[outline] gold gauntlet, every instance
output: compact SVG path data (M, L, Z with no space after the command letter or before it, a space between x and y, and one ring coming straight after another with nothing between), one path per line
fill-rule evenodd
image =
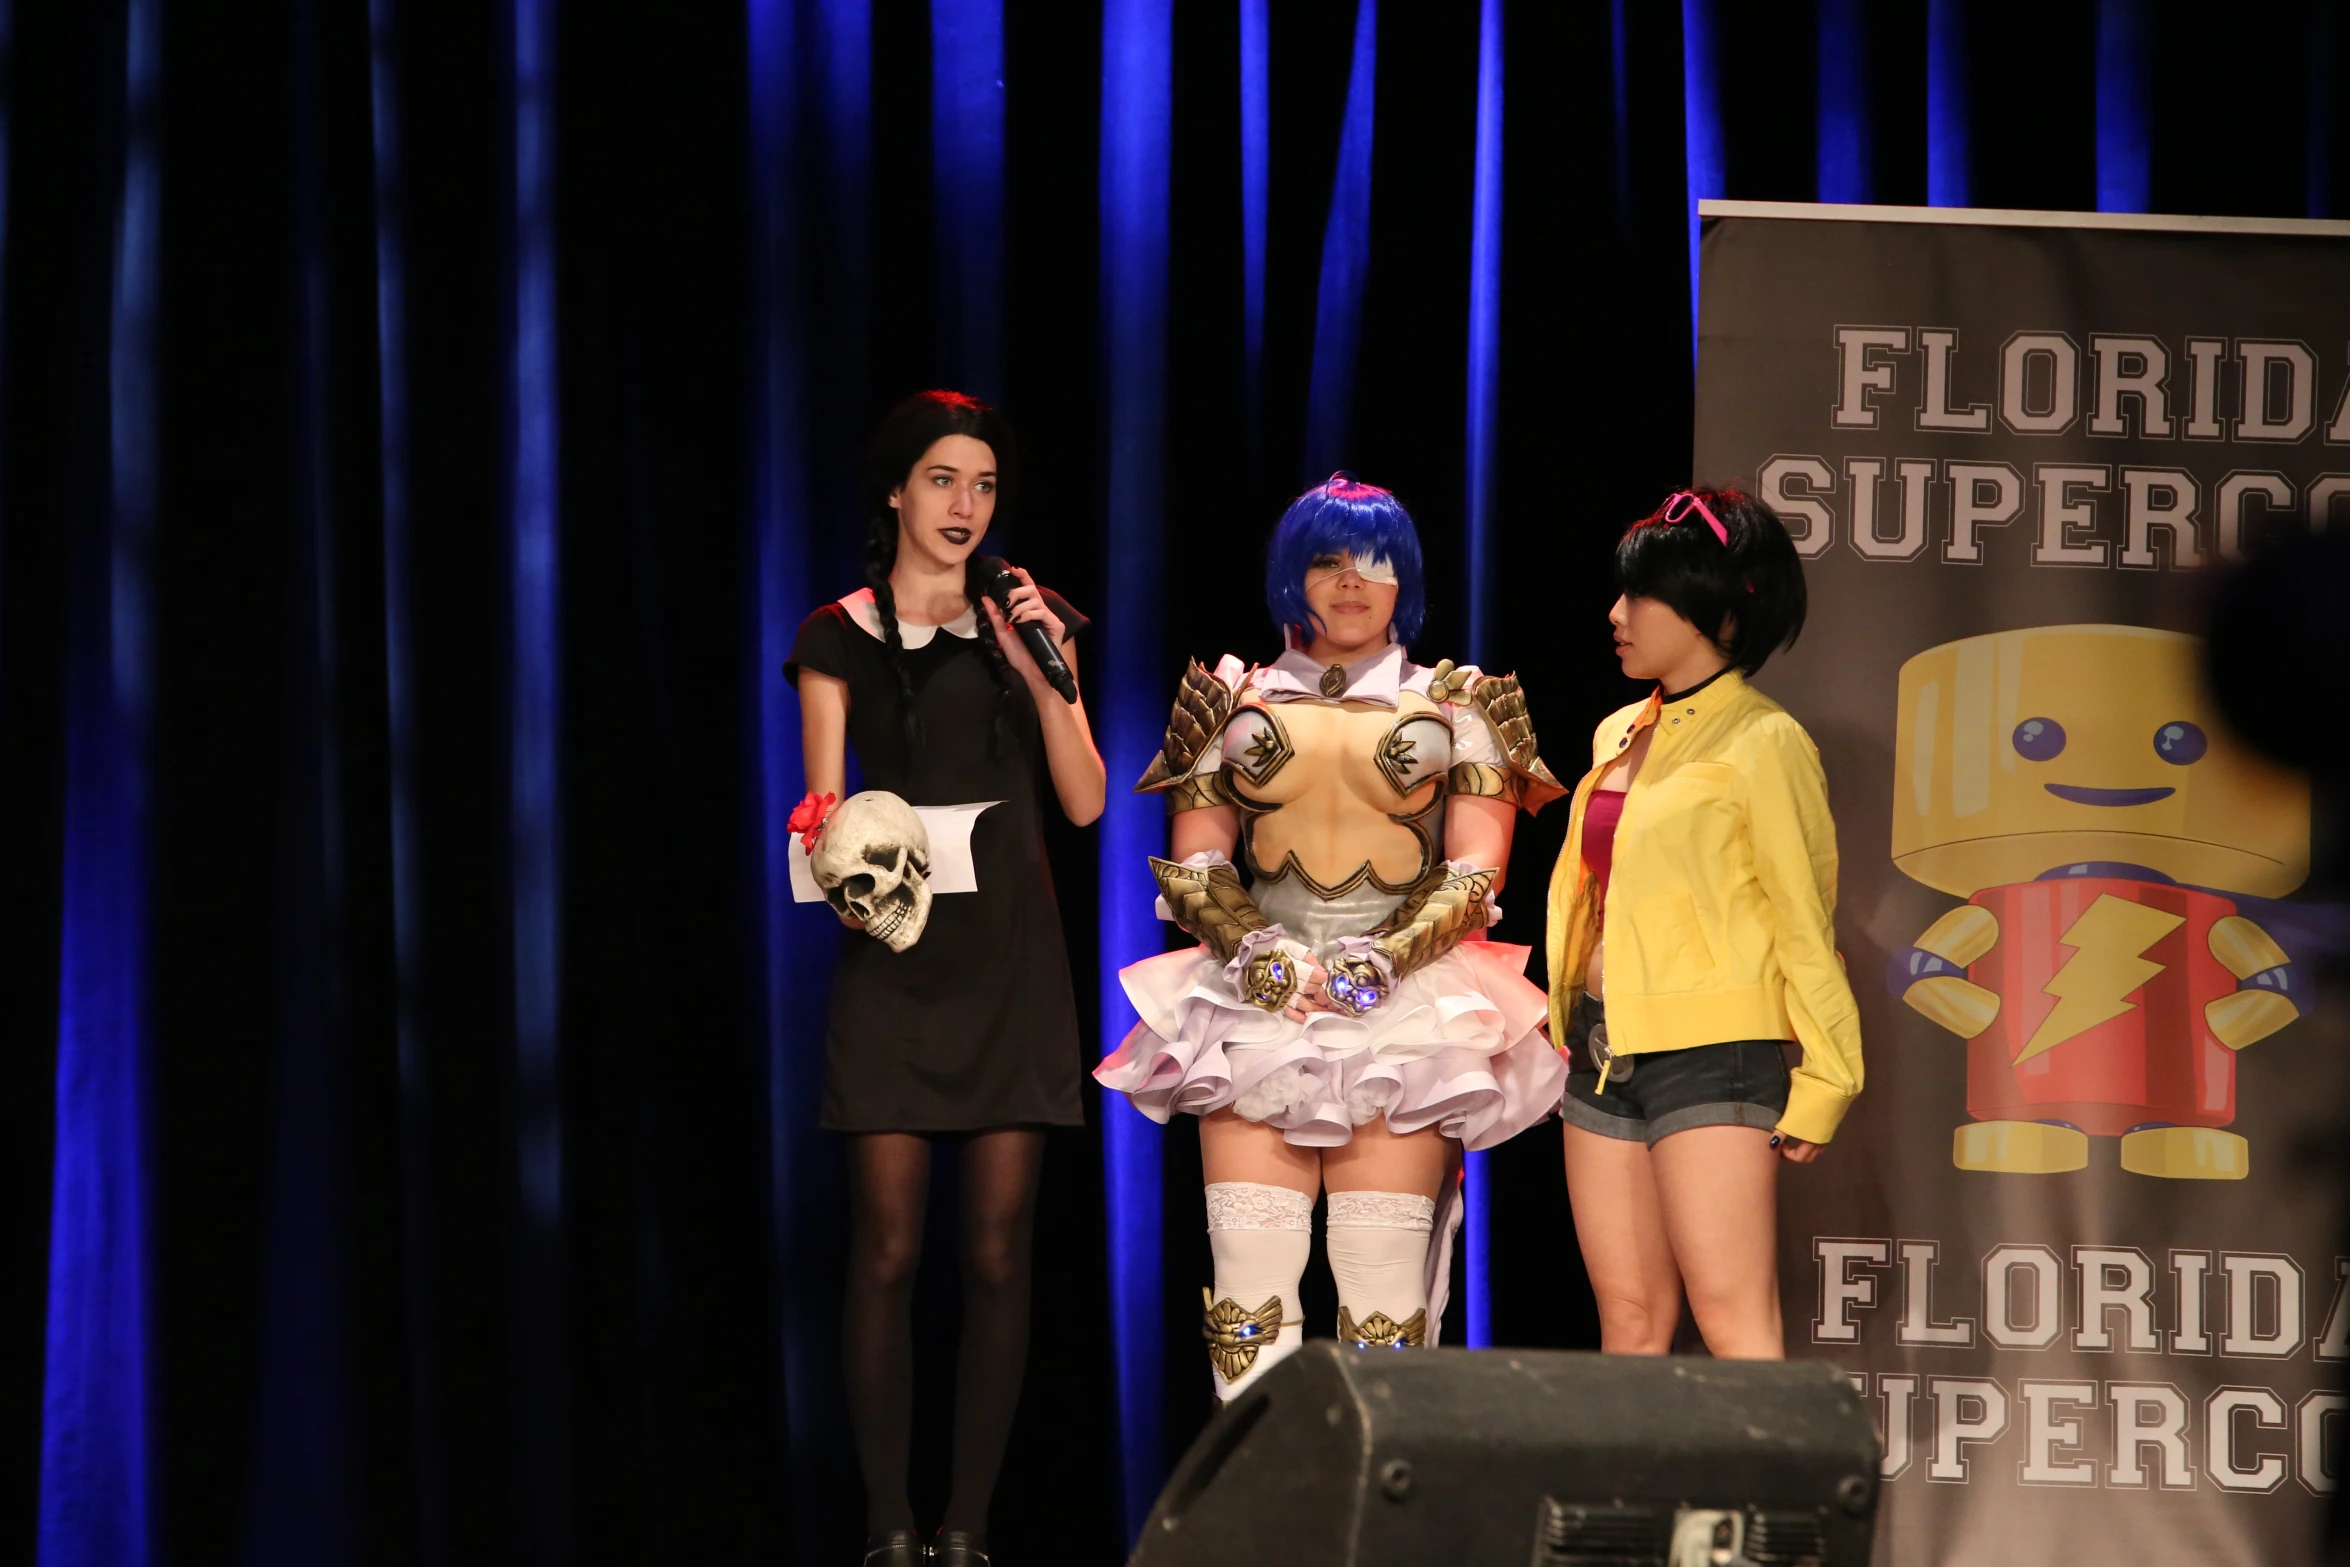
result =
M1250 897L1235 866L1228 863L1203 868L1191 867L1154 856L1149 859L1161 893L1180 928L1200 940L1218 959L1229 962L1250 933L1266 929L1269 924ZM1286 1009L1300 987L1302 976L1291 950L1268 944L1244 965L1237 987L1242 999L1266 1011L1278 1013Z
M1220 959L1229 960L1248 933L1265 928L1268 923L1243 885L1237 868L1229 862L1200 869L1152 856L1149 861L1161 894L1179 927L1196 938Z
M1239 989L1243 999L1263 1010L1276 1013L1284 1011L1296 994L1300 984L1300 978L1295 962L1288 953L1276 945L1245 964Z
M1387 958L1394 977L1399 980L1441 958L1470 933L1488 924L1488 898L1497 872L1486 868L1462 874L1440 863L1410 892L1389 917L1370 933L1374 947Z
M1389 977L1377 963L1366 957L1343 955L1331 959L1327 967L1323 998L1332 1008L1348 1016L1361 1017L1385 1000L1391 988Z

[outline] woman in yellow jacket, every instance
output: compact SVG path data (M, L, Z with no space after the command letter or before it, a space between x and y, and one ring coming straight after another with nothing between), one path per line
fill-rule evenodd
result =
M1684 1293L1709 1349L1721 1357L1781 1358L1783 1349L1776 1271L1775 1180L1781 1159L1808 1164L1829 1140L1863 1080L1856 1007L1834 944L1837 847L1816 747L1795 719L1746 682L1772 651L1794 641L1806 612L1801 562L1783 525L1765 506L1737 491L1682 491L1624 534L1616 553L1619 598L1609 614L1624 672L1659 689L1600 724L1549 892L1552 1038L1569 1057L1564 1160L1572 1209L1608 1352L1663 1354L1671 1347ZM1801 1061L1790 1073L1783 1045L1800 1045Z

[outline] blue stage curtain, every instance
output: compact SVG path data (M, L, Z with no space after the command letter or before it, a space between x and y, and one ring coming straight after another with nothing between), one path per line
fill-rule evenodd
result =
M1372 245L1372 197L1378 70L1378 0L1356 0L1355 21L1335 168L1331 180L1315 309L1312 367L1307 414L1305 477L1310 484L1353 461L1353 415L1364 297Z
M1727 194L1727 166L1715 0L1682 0L1682 41L1688 243L1687 259L1692 352L1697 348L1701 226L1697 204Z
M1589 723L1628 694L1605 652L1612 536L1689 475L1694 201L1705 196L2311 213L2340 211L2342 29L2327 9L1824 0L1796 21L1707 0L1675 6L990 0L428 4L421 0L0 0L0 887L18 939L0 947L0 1009L10 1053L3 1397L31 1463L0 1484L0 1540L43 1564L837 1561L863 1522L837 1364L843 1147L817 1128L835 923L788 900L784 821L804 786L784 657L802 615L861 584L856 451L884 407L923 385L962 383L999 399L1025 435L1030 493L1005 546L1092 616L1081 665L1112 788L1101 826L1047 834L1092 1063L1131 1026L1116 970L1164 945L1143 860L1166 843L1159 805L1124 792L1157 748L1183 659L1273 654L1259 587L1265 534L1296 489L1342 465L1404 494L1428 544L1430 621L1415 652L1520 672L1552 767L1574 772ZM1195 1324L1207 1267L1196 1133L1110 1099L1047 1143L1033 1355L993 1529L1007 1560L1115 1559L1213 1404ZM1472 1162L1462 1317L1470 1343L1588 1345L1597 1337L1547 1125ZM917 1294L915 1501L927 1519L944 1494L957 1282L949 1148ZM2214 61L2275 66L2273 157L2255 167L2153 115ZM1565 824L1557 811L1521 825L1500 936L1541 948L1541 890ZM1336 1300L1309 1274L1307 1332L1326 1333Z
M2096 68L2095 72L2097 207L2103 212L2141 212L2149 210L2151 199L2151 20L2145 0L2099 0L2096 16Z
M1100 745L1112 786L1100 827L1100 1038L1106 1046L1122 1035L1131 1018L1115 969L1161 950L1146 857L1165 849L1160 801L1126 792L1160 748L1170 684L1163 673L1162 638L1166 449L1173 26L1172 0L1109 0L1103 14L1099 183L1104 394L1103 514L1116 520L1104 581L1101 651L1092 679ZM1112 1323L1124 1535L1137 1537L1164 1473L1160 1442L1162 1212L1189 1208L1189 1193L1162 1193L1159 1130L1115 1094L1102 1096Z
M931 0L932 160L935 193L934 238L943 340L938 356L946 381L990 401L1002 400L1002 305L1005 81L1003 0Z
M54 1131L37 1549L42 1567L137 1567L156 1559L152 1333L155 1291L151 1061L154 1049L149 937L156 661L153 609L157 474L161 46L160 0L134 0L117 20L116 88L99 96L120 121L95 132L115 153L100 170L113 192L110 304L97 347L105 378L85 407L102 429L103 477L81 489L67 533L63 848L58 905Z
M1971 123L1967 66L1966 0L1927 0L1926 49L1927 201L1934 206L1964 206L1970 204L1969 130Z
M1868 91L1870 83L1867 44L1867 7L1859 0L1819 0L1817 28L1817 154L1816 199L1824 202L1867 203L1873 200L1873 155Z
M1497 459L1503 223L1504 0L1482 0L1478 33L1475 168L1471 223L1467 345L1465 532L1466 662L1481 663L1496 640L1492 624L1497 538ZM1470 1348L1492 1345L1490 1160L1479 1151L1465 1156L1466 1339Z

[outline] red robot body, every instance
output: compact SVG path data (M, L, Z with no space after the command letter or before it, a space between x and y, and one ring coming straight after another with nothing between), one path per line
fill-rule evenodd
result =
M2236 912L2236 902L2215 892L2113 876L2032 881L1984 889L1968 900L1997 919L1997 942L1967 969L1968 979L2000 997L1998 1017L1968 1043L1968 1109L1977 1120L2062 1121L2095 1137L2115 1137L2149 1125L2226 1127L2235 1116L2235 1052L2220 1041L2206 1019L2207 1005L2237 990L2237 978L2212 954L2211 926ZM2082 922L2105 899L2117 900L2139 913ZM2164 926L2143 949L2133 941Z

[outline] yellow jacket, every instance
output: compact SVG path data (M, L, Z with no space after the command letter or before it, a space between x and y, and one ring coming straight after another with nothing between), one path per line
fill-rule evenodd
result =
M1658 730L1624 803L1605 903L1605 1008L1611 1049L1631 1054L1750 1039L1793 1039L1803 1047L1779 1130L1806 1141L1827 1143L1863 1082L1858 1012L1833 939L1839 855L1816 747L1798 723L1733 669L1664 711L1660 693L1612 714L1594 733L1592 769L1575 788L1567 837L1550 885L1548 936L1552 1037L1561 1044L1602 923L1580 847L1587 802L1604 769L1651 723Z

